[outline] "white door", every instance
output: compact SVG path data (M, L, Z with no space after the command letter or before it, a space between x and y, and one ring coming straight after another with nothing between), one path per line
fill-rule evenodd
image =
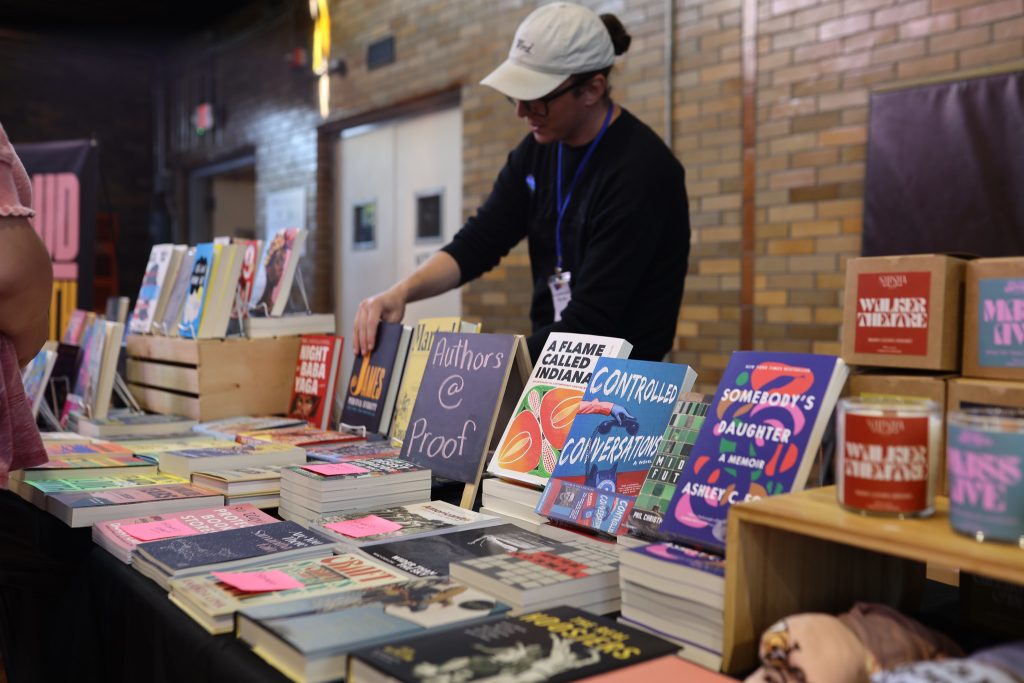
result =
M461 226L462 204L462 118L458 107L422 116L344 131L336 146L337 190L341 200L336 204L339 214L335 218L338 269L336 307L339 329L348 338L359 301L392 285L447 242ZM444 295L407 306L404 323L411 324L424 317L461 315L461 293L455 290ZM352 361L351 344L344 344L342 379L348 379Z

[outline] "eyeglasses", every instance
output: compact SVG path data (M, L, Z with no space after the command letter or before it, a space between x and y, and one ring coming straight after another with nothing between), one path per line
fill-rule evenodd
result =
M549 103L567 93L586 83L589 77L584 77L574 80L562 87L540 98L532 100L518 100L514 98L506 96L509 102L515 106L522 103L528 114L539 117L547 117L549 112Z

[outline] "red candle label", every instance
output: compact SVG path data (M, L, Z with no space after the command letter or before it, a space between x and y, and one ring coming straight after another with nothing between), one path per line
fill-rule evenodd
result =
M898 273L867 273L858 275L855 345L855 352L862 353L914 356L926 356L928 352L928 342L931 272L902 272Z
M843 482L842 495L844 504L854 508L876 512L897 513L916 513L928 508L929 456L929 417L884 417L846 414L842 472Z

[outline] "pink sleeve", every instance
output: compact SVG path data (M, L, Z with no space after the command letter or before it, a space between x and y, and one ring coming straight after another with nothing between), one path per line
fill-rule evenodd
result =
M0 488L6 488L9 471L38 465L46 462L48 458L32 413L30 405L23 388L21 375L13 342L4 335L0 335Z
M32 197L31 182L25 169L10 143L1 124L0 127L0 216L16 216L31 217L35 215L32 205Z

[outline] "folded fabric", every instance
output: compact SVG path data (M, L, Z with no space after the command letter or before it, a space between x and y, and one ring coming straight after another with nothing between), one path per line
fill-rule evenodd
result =
M920 661L962 656L962 651L952 640L887 606L869 603L857 603L851 610L838 616L812 613L793 615L773 624L762 635L759 651L762 666L746 679L746 683L867 683L875 673L898 666Z
M989 665L967 659L951 659L953 660L919 662L900 666L890 671L879 672L872 676L871 683L1020 683L1021 679Z
M30 217L36 215L32 209L32 200L31 181L22 163L14 151L4 130L0 123L0 216L19 216Z
M34 420L29 402L24 391L14 343L4 335L0 335L0 488L7 488L9 470L40 465L48 460L39 432Z

